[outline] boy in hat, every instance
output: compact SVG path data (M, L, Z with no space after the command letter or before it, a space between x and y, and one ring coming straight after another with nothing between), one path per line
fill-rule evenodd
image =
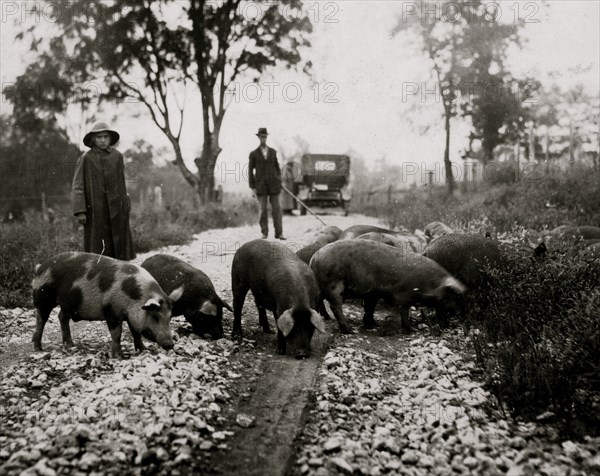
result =
M72 192L73 211L78 220L84 227L84 251L100 254L122 260L130 260L135 257L129 224L130 200L126 190L123 155L112 146L119 141L120 135L115 131L110 129L106 123L96 123L83 139L84 145L91 148L79 158L73 179Z
M259 128L257 135L259 139L260 143L259 147L251 152L249 156L249 186L258 199L260 208L259 221L263 239L268 238L268 225L267 200L271 202L272 213L276 239L285 240L282 230L282 213L279 201L279 196L282 189L281 184L281 172L277 158L276 151L266 145L268 133L266 128Z

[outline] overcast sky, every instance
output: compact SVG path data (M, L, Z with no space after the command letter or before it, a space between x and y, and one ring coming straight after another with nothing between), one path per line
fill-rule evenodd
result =
M431 94L422 99L420 94L402 96L409 88L422 87L426 81L431 89L430 66L416 46L390 33L402 12L403 1L360 1L316 2L308 0L306 13L313 21L312 49L308 53L313 64L313 79L288 71L275 71L264 77L260 87L242 82L237 85L239 94L228 109L221 135L222 152L218 164L219 170L241 167L246 163L249 151L257 146L256 132L259 127L267 127L270 133L269 144L280 150L280 155L292 153L296 148L294 137L301 136L308 144L312 153L340 153L353 149L370 164L384 157L390 163L414 162L432 167L442 159L444 142L441 106ZM524 50L511 55L510 64L516 74L531 74L545 84L558 83L564 87L582 82L593 93L597 93L599 85L600 10L598 1L550 1L546 9L537 1L517 2L510 0L500 2L501 21L510 21L517 13L530 20L523 32L528 41ZM22 45L14 45L13 6L22 3L1 0L2 11L1 54L1 76L3 86L12 81L25 67L27 55ZM159 146L168 144L143 108L140 119L127 118L132 106L116 105L114 109L119 118L115 125L122 137L119 149L124 150L139 137ZM183 153L189 163L201 146L200 102L194 93L188 95L183 138ZM457 123L452 140L452 159L460 162L457 151L464 146L465 127ZM236 188L232 175L228 175L224 188ZM6 103L3 97L1 110L6 111ZM419 126L432 126L424 133Z

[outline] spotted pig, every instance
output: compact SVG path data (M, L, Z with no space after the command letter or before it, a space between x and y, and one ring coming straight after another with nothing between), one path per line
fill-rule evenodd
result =
M53 308L58 305L61 309L59 315L64 346L73 346L69 324L69 320L106 321L112 338L112 346L111 353L114 358L122 358L121 342L122 323L127 322L133 337L136 350L144 350L141 335L167 349L174 347L169 324L172 305L182 294L182 289L178 288L167 296L152 276L144 269L130 263L90 253L76 252L66 252L54 256L37 267L32 283L33 291L33 300L37 313L36 328L33 336L34 350L42 350L42 335L45 324Z

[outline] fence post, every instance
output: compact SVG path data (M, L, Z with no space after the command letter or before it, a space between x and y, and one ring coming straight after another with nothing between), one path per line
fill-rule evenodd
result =
M433 178L434 172L432 171L427 171L427 183L428 193L430 194L432 193L433 183Z
M387 201L388 205L391 205L392 201L392 192L393 188L392 185L389 185L388 190L388 199Z
M49 220L46 203L46 197L45 192L41 192L41 204L42 218L44 222L48 222Z

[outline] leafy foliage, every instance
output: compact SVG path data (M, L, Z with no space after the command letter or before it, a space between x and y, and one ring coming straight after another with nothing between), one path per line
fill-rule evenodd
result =
M483 183L478 190L464 193L460 196L450 198L439 188L431 191L426 188L411 189L395 206L356 210L385 218L389 226L402 226L412 229L421 228L433 221L441 221L457 229L471 229L480 222L485 221L486 231L493 233L511 232L517 227L539 232L545 228L551 229L564 224L580 225L587 224L600 226L600 211L597 205L600 201L600 182L597 178L597 172L581 163L565 169L551 167L546 171L540 166L528 177L521 176L519 180L507 183L498 176L498 180Z
M41 109L48 113L66 110L66 96L73 95L69 100L86 102L87 97L76 88L86 81L96 82L100 87L99 99L119 101L132 98L145 106L157 126L165 135L173 146L174 161L189 184L199 191L202 199L209 200L214 184L214 167L220 151L219 136L227 105L224 91L242 76L256 81L265 70L276 65L295 67L301 65L301 48L310 45L305 35L311 32L312 26L308 17L289 13L301 10L301 0L284 0L280 2L261 0L252 3L262 12L258 17L247 16L241 0L228 0L221 2L158 0L140 2L136 0L120 0L112 2L90 2L86 0L69 1L69 15L59 15L56 19L57 35L44 42L35 37L35 28L29 31L33 36L32 44L42 49L39 66L31 65L19 80L19 84L32 83L47 84L59 93L53 102L50 95L43 93L41 101L21 101L13 103L27 115ZM192 82L201 93L202 113L196 120L201 126L203 141L202 154L197 162L198 174L194 174L184 163L180 143L184 114L186 86Z
M446 136L444 163L449 193L454 190L452 170L449 154L451 119L457 115L470 116L472 121L471 145L474 139L481 139L484 151L482 159L484 163L493 158L493 151L496 146L509 138L515 138L523 128L524 102L536 90L537 82L513 79L504 64L510 45L520 46L520 23L503 23L494 18L485 2L468 0L435 2L427 0L421 0L413 5L416 9L417 15L403 15L393 32L410 31L418 37L423 52L431 61L442 101ZM430 14L442 11L444 15Z
M571 244L552 254L552 259L540 263L514 258L512 268L504 270L492 270L496 285L488 291L488 305L477 308L470 317L480 325L482 331L473 337L480 364L494 393L518 416L534 417L546 411L552 411L566 426L567 431L582 434L597 428L600 421L600 400L596 392L600 377L600 368L596 357L600 349L600 325L597 318L597 310L600 303L600 293L597 286L600 273L600 260L586 255Z
M79 152L78 147L71 143L65 131L58 126L53 118L45 118L33 114L9 117L5 116L0 117L3 127L2 141L0 145L1 167L0 210L4 219L8 212L19 213L28 208L41 209L43 192L46 197L46 204L52 206L65 203L67 197L64 192L70 186Z
M31 281L36 264L58 253L65 251L82 251L82 233L74 227L74 222L69 213L69 206L57 214L55 220L49 223L43 220L41 214L32 212L26 213L23 221L14 223L0 223L0 232L2 239L0 246L0 307L31 307ZM192 240L194 234L210 229L243 225L255 219L257 211L255 201L243 201L222 206L211 205L197 209L190 204L181 202L160 212L150 210L140 211L134 208L130 223L136 252L141 253L169 245L182 245Z
M512 245L504 248L512 265L505 270L491 269L493 285L479 294L472 294L465 323L476 327L472 340L489 386L497 396L515 415L525 418L534 418L547 411L569 436L582 436L600 429L600 399L597 392L600 374L597 356L600 349L600 329L598 320L600 260L583 251L581 244L551 244L548 258L541 262L523 258L523 252L542 240L541 230L565 224L600 226L600 183L594 170L578 163L564 170L551 167L545 174L540 170L534 180L487 184L485 189L450 198L440 191L413 190L395 207L389 207L381 213L391 227L422 228L431 221L442 221L457 230L482 234L487 232Z

